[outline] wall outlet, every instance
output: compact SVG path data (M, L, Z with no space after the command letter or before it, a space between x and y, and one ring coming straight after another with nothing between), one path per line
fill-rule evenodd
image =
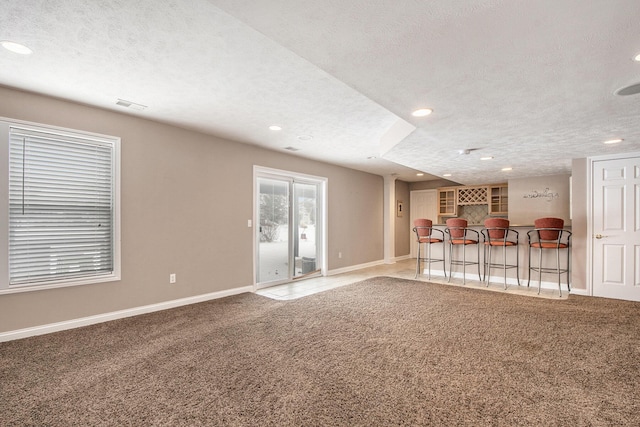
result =
M342 252L339 252L338 254L338 258L342 258Z
M176 274L174 273L175 274L170 274L169 283L172 284L176 283Z

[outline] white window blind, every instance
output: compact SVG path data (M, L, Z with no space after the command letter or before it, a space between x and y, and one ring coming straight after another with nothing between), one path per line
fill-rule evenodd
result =
M115 147L113 141L96 139L75 134L11 126L9 135L9 285L30 285L107 274L111 274L114 269L114 171Z

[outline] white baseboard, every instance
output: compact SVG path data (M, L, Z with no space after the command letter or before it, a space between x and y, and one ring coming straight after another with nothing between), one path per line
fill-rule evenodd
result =
M118 319L169 309L182 306L211 300L247 292L253 292L253 286L242 287L174 300L107 313L60 322L36 326L12 331L0 332L0 342L8 341L55 332L76 328Z
M589 296L589 297L593 296L585 289L576 289L572 287L571 292L569 293L576 295Z
M558 290L558 282L541 281L541 288L543 289ZM496 284L504 283L504 276L489 276L489 282ZM466 274L466 280L478 280L477 273L470 270ZM437 270L431 269L431 276L444 277L444 273L443 270ZM507 285L518 285L516 277L507 277ZM454 271L452 278L458 279L462 280L463 276L461 271ZM526 286L528 279L520 277L520 286ZM530 287L538 288L538 281L532 279ZM570 291L577 294L582 293L586 295L586 290L577 290L575 291ZM422 273L425 277L429 274L425 267ZM563 291L567 290L567 285L563 281L562 286Z
M431 277L440 277L445 278L445 275L443 270L431 269ZM423 268L422 273L423 274L421 274L423 278L427 278L429 276L429 272L427 268Z
M327 276L330 276L339 274L346 273L358 270L365 268L373 267L386 264L384 260L381 260L368 263L346 267L338 269L330 270L327 272Z

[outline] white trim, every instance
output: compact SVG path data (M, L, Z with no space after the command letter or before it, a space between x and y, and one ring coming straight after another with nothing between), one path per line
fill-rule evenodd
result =
M8 288L0 288L0 295L30 292L78 286L82 286L121 280L120 273L120 264L116 267L114 264L114 272L109 274L99 275L86 277L82 277L75 279L67 279L54 282L45 282L42 284L15 285ZM118 253L117 257L119 260L119 247L117 251ZM114 255L114 263L116 257ZM119 245L119 238L118 240L118 247Z
M541 289L558 290L558 283L554 282L544 281L544 279L541 283ZM499 285L504 283L504 276L499 275L497 276L490 276L489 281L490 283ZM507 277L507 286L518 286L517 278L513 277ZM538 281L533 279L532 278L529 288L538 289ZM520 286L526 288L527 286L528 279L521 277L520 280ZM563 292L567 292L567 284L564 282L561 283ZM571 293L574 293L572 288Z
M8 135L9 129L13 126L28 130L42 132L53 132L60 135L75 137L79 135L86 139L113 145L113 163L112 168L114 213L113 234L113 272L106 274L94 275L35 283L9 286L8 251L8 196L0 200L0 295L28 292L117 281L121 281L121 137L81 130L9 118L0 116L0 138ZM0 194L8 188L9 179L8 172L9 153L3 150L0 154L0 164L5 167L6 174L0 175ZM5 141L8 149L9 141ZM0 147L3 143L0 139Z
M632 152L628 153L623 153L599 156L588 157L586 170L587 180L587 192L586 196L587 208L586 218L587 222L587 227L585 236L587 253L586 256L586 289L585 294L593 297L593 240L591 237L593 234L593 170L595 162L640 157L640 152Z
M431 276L444 277L442 278L448 279L448 276L445 276L444 271L445 270L439 270L431 269ZM429 273L428 271L428 267L425 268L423 264L423 270L421 273L422 278L428 278ZM460 278L462 278L462 274L460 271Z
M570 292L570 294L576 295L589 296L593 296L589 294L586 289L574 289L572 288Z
M380 260L372 262L356 265L355 265L329 271L327 275L330 276L354 271L366 268L373 267L386 264L384 260Z
M148 305L102 314L60 322L36 326L12 331L0 332L0 342L8 341L40 335L86 326L105 322L169 309L239 294L243 293L252 292L253 286L245 286L211 293Z
M10 125L14 125L32 130L41 131L45 128L67 136L74 136L80 133L91 139L104 142L104 141L111 142L116 138L120 141L120 138L116 136L71 128L39 123L35 122L27 121L0 116L0 122L5 122Z
M280 179L298 179L302 181L309 181L317 184L319 189L318 199L319 207L318 215L321 219L319 223L320 228L319 243L321 246L317 261L321 269L320 276L328 276L328 183L329 179L325 177L261 166L253 164L253 191L252 195L253 211L253 220L252 224L254 228L252 241L253 243L253 260L252 264L253 270L253 290L255 291L262 288L276 285L278 283L269 283L265 286L258 286L257 279L257 268L258 234L255 228L259 227L259 223L257 201L257 177ZM295 281L287 279L283 283Z
M585 291L588 296L593 296L593 243L590 237L592 233L593 223L593 174L594 158L587 158L586 175L587 184L586 193L586 228L585 232L586 250L586 260Z

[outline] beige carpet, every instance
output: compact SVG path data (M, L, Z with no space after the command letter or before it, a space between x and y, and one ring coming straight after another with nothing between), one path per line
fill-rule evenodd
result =
M538 299L472 289L380 277L293 301L274 301L251 293L74 330L0 344L0 426L150 426L349 426L435 425L640 426L640 303L573 296L566 300Z

